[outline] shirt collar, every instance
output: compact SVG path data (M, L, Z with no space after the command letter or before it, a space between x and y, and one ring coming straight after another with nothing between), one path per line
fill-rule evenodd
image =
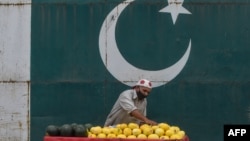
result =
M137 99L137 94L135 89L132 89L133 97L133 99Z

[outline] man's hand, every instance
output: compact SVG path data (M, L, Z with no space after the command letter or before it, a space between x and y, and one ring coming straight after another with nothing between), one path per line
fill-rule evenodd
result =
M144 121L146 124L153 125L157 125L157 122L154 121L149 119L147 119Z
M132 116L142 121L147 124L151 125L155 125L158 123L149 119L145 116L143 115L142 115L137 109L133 111L129 114Z

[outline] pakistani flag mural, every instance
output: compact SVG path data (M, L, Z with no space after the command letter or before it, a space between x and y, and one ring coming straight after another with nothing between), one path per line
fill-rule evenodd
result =
M20 109L22 118L14 118L17 124L10 124L14 127L20 127L20 131L24 130L25 135L14 132L16 138L22 136L22 140L42 141L45 134L45 129L49 124L60 125L67 123L89 123L102 126L117 97L123 90L128 89L136 83L139 79L144 78L151 80L153 84L153 89L148 99L147 116L158 122L166 122L172 125L177 125L185 131L191 141L223 141L223 128L225 124L250 124L250 75L249 71L250 65L250 26L249 22L250 6L247 0L230 1L203 0L78 0L34 0L29 4L23 4L30 6L30 15L25 10L15 11L16 16L22 11L24 15L30 19L30 25L13 23L17 29L29 29L17 31L6 30L4 22L0 21L2 31L0 41L7 41L6 34L16 38L10 40L9 43L19 41L21 48L14 47L14 54L6 55L6 46L12 46L12 44L0 44L0 58L4 56L2 63L7 62L21 65L26 67L13 67L13 69L5 69L8 64L2 65L1 71L7 72L15 76L14 80L7 77L5 72L1 74L2 103L6 104L0 104L0 112L6 114L0 118L0 124L11 123L12 117L7 113L19 113L13 108L9 108L9 112L2 107L7 107L16 101L10 97L12 90L25 91L27 99L22 99L15 105L25 105L27 109ZM0 129L0 133L4 135L10 125L4 124ZM30 30L30 35L26 36L13 33L22 33ZM28 89L15 88L21 84L25 85ZM26 68L20 77L15 73ZM8 90L5 86L11 82L15 82ZM0 5L0 11L13 11L5 9ZM8 20L7 15L0 12L1 16ZM17 97L21 96L24 92L16 92ZM25 59L17 59L18 54ZM5 59L9 57L17 60ZM26 60L24 63L19 60ZM9 132L8 136L13 137Z

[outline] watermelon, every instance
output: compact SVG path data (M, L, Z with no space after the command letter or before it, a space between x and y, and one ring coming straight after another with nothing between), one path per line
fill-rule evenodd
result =
M60 135L66 137L72 137L73 135L73 129L71 125L69 124L65 124L61 126L60 129Z
M85 125L84 123L85 128L89 131L90 131L90 128L94 126L90 123L86 123Z
M76 123L72 123L71 126L73 130L75 129L78 124Z
M57 126L55 125L48 125L46 129L46 131L47 135L52 136L59 136L59 130Z
M78 124L80 125L77 125L74 129L74 136L77 137L87 137L88 135L87 129L86 129L84 125Z

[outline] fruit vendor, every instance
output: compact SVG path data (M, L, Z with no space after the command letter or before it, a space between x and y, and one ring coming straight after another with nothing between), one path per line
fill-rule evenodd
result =
M158 123L150 119L146 116L147 97L150 93L152 89L152 84L149 80L143 79L141 79L130 89L123 91L113 106L113 107L106 120L104 126L115 126L116 124L125 123L129 123L133 122L138 124L147 123L145 124L155 125Z

